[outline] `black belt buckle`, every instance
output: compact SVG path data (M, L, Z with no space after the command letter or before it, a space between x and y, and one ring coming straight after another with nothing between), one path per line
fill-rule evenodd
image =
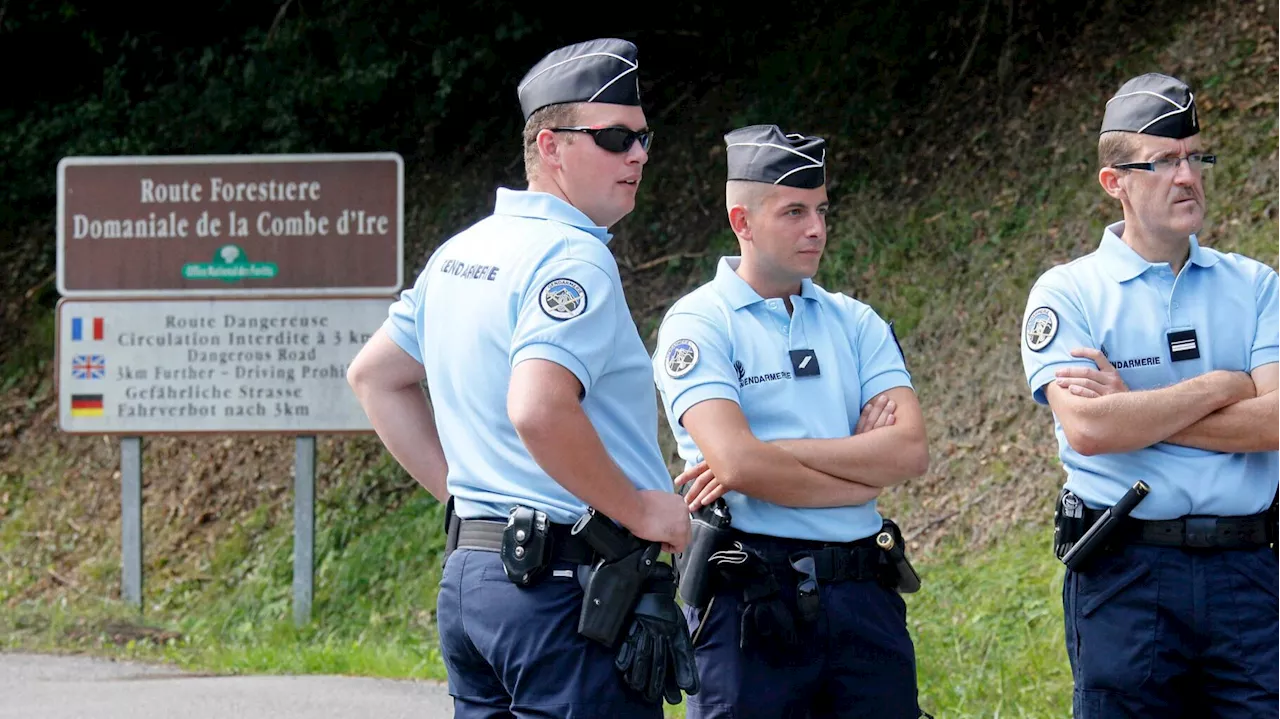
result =
M1184 518L1184 530L1183 545L1192 548L1211 548L1216 546L1217 518L1213 517L1193 517Z
M817 575L816 563L812 555L806 551L791 555L789 559L791 567L806 576L797 583L797 607L802 619L806 622L813 622L819 617L821 603L820 598L820 587Z

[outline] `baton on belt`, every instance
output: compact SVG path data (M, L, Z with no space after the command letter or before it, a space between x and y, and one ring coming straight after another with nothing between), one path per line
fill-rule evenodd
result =
M1107 509L1101 516L1070 549L1062 558L1063 563L1072 571L1080 571L1097 551L1103 547L1110 536L1143 498L1149 493L1149 486L1139 479L1115 505Z

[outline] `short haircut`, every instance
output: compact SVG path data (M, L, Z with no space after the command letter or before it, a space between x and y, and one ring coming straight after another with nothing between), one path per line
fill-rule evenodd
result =
M523 139L524 160L526 179L531 181L535 178L540 167L537 138L541 130L555 127L572 126L577 120L577 103L563 103L546 106L535 111L526 122L522 135ZM569 143L573 142L572 133L564 139Z
M1134 153L1138 150L1138 144L1135 133L1120 131L1112 131L1101 134L1098 145L1098 153L1100 168L1112 167L1117 164L1131 161Z
M744 180L728 180L726 184L726 211L736 205L743 205L749 210L758 209L761 203L773 190L775 186L764 183Z

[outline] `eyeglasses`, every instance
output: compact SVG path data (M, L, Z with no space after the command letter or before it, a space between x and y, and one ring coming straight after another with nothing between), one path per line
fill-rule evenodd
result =
M1120 170L1144 170L1150 172L1164 173L1175 170L1183 161L1187 162L1190 169L1196 173L1208 166L1216 165L1216 155L1199 153L1193 153L1183 157L1169 157L1149 162L1132 162L1115 164L1112 168Z
M647 128L635 132L626 127L614 126L603 128L575 127L560 127L548 128L556 132L578 132L592 135L596 144L604 150L615 153L623 153L628 151L638 139L642 148L647 152L652 142L653 132Z
M793 569L805 576L797 583L797 607L805 620L811 622L816 619L820 611L820 593L815 561L811 554L803 553L793 554L789 559Z

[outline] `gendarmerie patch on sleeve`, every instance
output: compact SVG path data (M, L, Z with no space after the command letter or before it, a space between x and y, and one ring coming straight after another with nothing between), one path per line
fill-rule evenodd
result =
M1035 309L1028 318L1025 329L1025 340L1028 348L1033 351L1039 352L1049 345L1056 335L1059 323L1057 313L1046 305Z
M664 363L668 375L674 378L679 378L689 373L697 364L699 357L699 348L693 340L687 339L679 339L672 343L666 353Z
M557 278L549 282L542 288L539 299L541 308L549 317L561 321L571 319L580 315L586 310L588 299L585 290L579 283L567 278Z

